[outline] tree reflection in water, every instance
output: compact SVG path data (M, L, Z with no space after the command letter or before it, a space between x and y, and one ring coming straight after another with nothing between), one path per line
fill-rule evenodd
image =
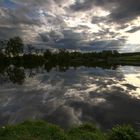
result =
M20 68L13 66L9 66L6 72L7 72L8 79L15 84L19 84L19 85L23 84L26 77L25 73L24 68Z

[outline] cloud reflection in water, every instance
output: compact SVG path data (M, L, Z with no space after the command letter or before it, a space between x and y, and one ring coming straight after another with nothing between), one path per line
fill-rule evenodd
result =
M140 84L139 71L140 67L120 67L115 70L110 70L98 68L88 68L82 67L76 70L70 69L63 73L54 70L49 73L43 72L44 73L39 73L33 77L26 78L23 85L18 85L10 83L9 82L1 85L0 96L0 121L1 125L8 123L15 123L20 122L27 119L44 119L50 122L54 123L59 124L64 127L69 127L70 125L77 124L90 121L96 123L99 127L104 128L110 128L112 125L120 123L130 123L137 127L140 127L136 124L140 123L140 114L139 110L140 106L140 86L132 82L139 80Z

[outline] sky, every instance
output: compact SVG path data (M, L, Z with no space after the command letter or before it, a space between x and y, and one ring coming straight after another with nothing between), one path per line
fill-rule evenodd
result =
M40 46L44 46L46 48L65 48L70 50L89 51L115 50L122 52L140 52L140 0L0 0L0 39L6 39L11 38L16 36L20 36L24 41L27 45L27 43Z

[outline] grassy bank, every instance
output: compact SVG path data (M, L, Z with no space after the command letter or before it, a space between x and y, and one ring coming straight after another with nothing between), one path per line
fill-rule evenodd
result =
M109 130L105 133L98 129L93 125L89 124L85 124L71 129L66 131L59 127L60 126L53 125L43 121L27 121L23 123L17 125L7 126L0 128L0 140L140 140L139 133L134 130L131 126L116 126L110 130Z

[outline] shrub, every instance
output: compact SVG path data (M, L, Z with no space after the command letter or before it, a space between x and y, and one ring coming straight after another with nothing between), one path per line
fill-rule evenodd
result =
M138 137L138 136L132 127L128 125L125 125L121 126L119 125L113 128L112 129L109 133L108 135L108 139L111 140L140 140Z
M65 140L67 139L66 135L65 135L63 130L59 127L55 125L49 124L43 121L39 121L35 122L31 121L27 121L23 123L15 126L6 126L5 128L1 128L0 131L0 140Z
M93 125L91 124L86 124L82 125L78 127L74 128L70 130L68 136L69 134L69 140L105 140L105 135Z

